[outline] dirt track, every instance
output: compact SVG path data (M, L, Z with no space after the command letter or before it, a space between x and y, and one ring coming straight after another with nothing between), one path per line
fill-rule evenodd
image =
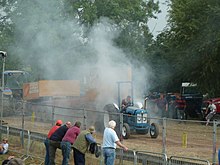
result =
M196 158L205 159L212 161L213 147L213 126L207 126L200 124L202 123L182 122L180 123L175 121L168 121L166 127L166 141L163 143L166 149L166 153L169 158L172 155L177 156L192 157ZM164 127L160 126L160 133L157 139L152 139L149 134L143 135L134 134L128 139L122 142L129 147L129 149L138 151L139 150L146 150L146 151L162 153L163 149L162 130ZM25 119L25 124L24 128L31 131L37 131L41 133L47 133L51 126L50 124L46 123L38 122L34 122L29 119ZM21 128L21 120L18 118L13 118L5 118L4 121L8 123L8 126ZM102 141L102 136L99 132L95 135L99 143L103 142ZM217 137L220 138L220 131L218 126L217 131ZM217 143L216 148L220 148L220 142L218 139Z

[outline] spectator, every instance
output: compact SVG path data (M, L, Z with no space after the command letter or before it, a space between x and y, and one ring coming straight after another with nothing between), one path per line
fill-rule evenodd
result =
M103 142L103 149L104 161L105 165L114 165L114 161L116 156L115 150L117 145L122 148L123 148L124 151L126 151L129 149L126 146L121 143L115 131L116 123L114 120L110 120L108 124L108 128L107 126L104 131Z
M186 101L184 99L180 99L182 98L178 95L177 95L175 103L176 103L175 110L176 108L177 115L177 119L182 119L180 120L186 119L185 115Z
M8 141L8 139L7 138L3 138L3 140L1 144L0 145L0 154L6 154L8 151L9 146Z
M62 120L57 120L55 125L51 128L47 136L47 137L44 142L46 150L46 152L44 164L46 165L50 165L49 160L49 139L51 136L62 124L63 123Z
M80 132L80 130L81 122L77 121L74 126L68 129L65 135L62 140L61 145L62 152L63 158L62 165L68 165L70 152L71 152L71 145L73 145L76 139Z
M127 96L126 99L123 99L122 102L121 108L123 112L129 105L130 107L132 104L131 96Z
M24 161L23 160L19 158L15 158L14 156L9 156L7 159L2 162L2 165L25 165Z
M207 127L209 123L212 118L216 113L216 106L213 102L212 99L206 110L206 114L208 114L206 117L207 123L206 121L206 125Z
M7 165L7 164L11 159L16 158L14 156L10 156L2 162L2 165Z
M77 165L85 165L85 154L90 144L95 143L96 143L96 141L92 136L92 135L95 131L95 127L93 126L90 127L90 128L81 132L77 138L73 145L74 157L74 164Z
M162 118L165 117L167 117L168 111L168 103L163 93L160 93L160 98L156 101L158 109L158 110Z
M55 157L57 148L60 148L60 144L62 140L62 139L67 131L71 126L71 122L68 121L66 124L60 127L53 133L49 139L50 139L49 144L49 155L50 165L55 165Z

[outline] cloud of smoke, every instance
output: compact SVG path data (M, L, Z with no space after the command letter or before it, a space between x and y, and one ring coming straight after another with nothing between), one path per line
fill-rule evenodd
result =
M94 25L87 37L84 36L84 27L79 25L76 19L65 19L62 14L63 6L61 2L50 0L40 0L36 1L30 1L26 2L18 1L16 13L13 16L13 21L15 24L15 29L17 40L17 45L13 48L14 54L19 55L25 64L31 64L31 66L36 66L41 72L40 78L51 79L77 79L81 81L82 91L91 88L98 90L98 95L97 100L112 102L117 101L117 82L122 81L133 81L134 87L134 99L140 99L148 84L148 77L151 73L149 68L148 72L140 63L133 65L126 57L123 50L115 46L113 41L119 32L113 23L109 20L104 18ZM121 97L126 97L127 95L131 95L131 88L129 83L122 83L121 91Z

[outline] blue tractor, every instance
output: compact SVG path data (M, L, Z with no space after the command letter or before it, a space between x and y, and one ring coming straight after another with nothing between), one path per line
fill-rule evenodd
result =
M146 108L146 99L143 106L141 103L133 104L133 101L132 102L129 106L127 106L122 109L122 106L121 108L116 104L109 104L105 105L104 110L105 114L104 117L104 121L105 125L109 120L115 120L116 122L117 123L121 123L117 125L116 130L117 134L121 137L121 135L124 139L128 139L132 133L145 134L150 133L151 138L157 138L159 134L159 128L158 124L154 123L150 123L150 120L148 111ZM120 91L120 84L125 83L130 83L132 87L132 83L131 81L125 82L118 82L118 91ZM121 114L123 114L123 119L123 123L119 121L122 121L122 119L120 119ZM118 101L120 106L120 97L118 97ZM118 93L119 95L117 96L120 96L120 92Z

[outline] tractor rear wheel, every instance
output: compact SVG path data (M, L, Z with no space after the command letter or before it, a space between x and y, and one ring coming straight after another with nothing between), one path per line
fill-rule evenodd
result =
M159 128L158 124L154 123L152 123L150 129L150 134L151 138L157 138L159 134Z
M116 122L116 126L115 130L119 138L121 136L120 129L120 118L119 111L118 107L114 104L108 104L104 106L103 111L104 109L104 113L102 117L102 118L97 119L97 121L103 120L102 121L104 122L100 123L100 124L106 127L108 126L108 122L111 120L114 120Z

